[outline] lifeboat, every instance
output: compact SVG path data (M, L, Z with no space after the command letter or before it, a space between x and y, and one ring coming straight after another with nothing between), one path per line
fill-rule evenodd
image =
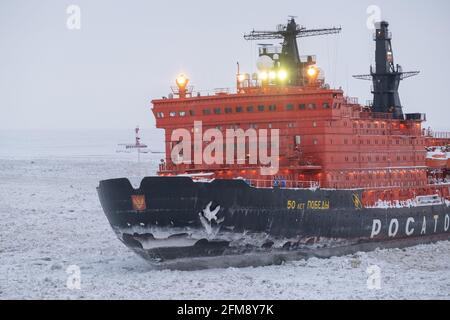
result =
M449 167L448 153L442 151L438 149L437 150L429 152L428 152L426 160L426 165L431 168L444 168Z

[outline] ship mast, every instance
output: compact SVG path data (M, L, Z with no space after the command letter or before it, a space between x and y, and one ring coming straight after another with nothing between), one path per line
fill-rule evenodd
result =
M392 35L388 28L388 22L382 21L376 25L376 29L374 39L376 43L375 64L375 71L371 65L370 75L355 75L354 78L362 80L368 80L373 82L373 87L372 92L374 97L373 101L372 112L389 113L393 114L394 119L404 119L403 113L398 90L399 86L401 80L418 75L419 71L407 72L403 72L402 67L394 64L394 59L391 41Z
M307 65L301 62L297 39L298 38L340 33L341 28L317 29L306 29L305 27L298 25L295 21L294 17L290 17L290 19L286 25L278 25L276 31L256 31L254 30L250 33L243 36L247 40L262 40L283 39L281 56L280 57L280 63L282 67L290 70L288 84L294 86L302 85L306 84L306 77L305 77Z

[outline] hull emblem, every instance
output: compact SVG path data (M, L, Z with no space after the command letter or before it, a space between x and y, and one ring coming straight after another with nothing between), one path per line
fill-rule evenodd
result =
M146 205L145 196L143 195L132 195L131 198L132 202L133 210L138 211L142 211L146 210Z
M205 209L204 209L199 213L200 221L206 232L208 236L208 238L213 238L216 236L220 229L220 225L224 220L224 218L218 219L217 215L221 208L219 205L213 210L211 210L212 202L209 202Z

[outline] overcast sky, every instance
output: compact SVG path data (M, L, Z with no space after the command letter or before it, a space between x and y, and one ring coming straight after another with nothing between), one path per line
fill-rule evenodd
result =
M298 16L297 22L309 28L343 26L342 35L300 39L301 54L316 54L319 66L324 70L328 83L335 87L343 86L349 96L359 97L361 103L371 99L370 83L352 79L350 75L367 73L374 58L374 44L371 31L366 26L368 5L380 6L382 18L389 21L393 37L395 62L401 64L405 71L421 70L420 76L402 82L400 93L405 112L427 112L428 124L441 129L450 129L449 81L450 73L450 18L450 2L446 0L423 1L397 0L286 1L282 0L234 1L206 1L70 0L0 0L0 129L122 128L133 127L138 124L145 128L154 127L154 120L150 110L150 100L168 94L177 74L184 71L198 90L231 87L235 84L236 62L240 61L241 69L250 72L254 70L257 56L256 44L243 40L243 34L254 29L274 29L277 24L286 22L288 14ZM66 12L67 6L77 4L81 10L81 30L69 30L66 23L69 16Z

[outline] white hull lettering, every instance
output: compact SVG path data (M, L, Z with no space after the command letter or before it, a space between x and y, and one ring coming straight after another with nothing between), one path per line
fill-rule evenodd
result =
M413 236L416 231L420 226L418 221L416 225L416 221L415 218L409 216L404 224L396 218L390 219L387 234L388 238L394 238L399 236L399 234L409 236L407 237ZM450 228L450 214L445 214L444 219L439 219L442 218L438 215L435 215L432 217L434 221L434 233L443 232L449 232ZM382 226L382 221L378 219L373 219L371 233L370 238L373 239L382 234ZM420 235L427 235L427 220L425 216L424 216L422 221ZM402 231L399 233L400 227ZM386 231L383 232L385 236Z
M437 225L439 217L438 215L435 215L433 218L435 222L434 229L434 233L438 232L437 231Z
M371 239L372 239L376 236L380 234L381 230L381 221L377 219L374 219L373 222L371 235Z
M421 232L421 236L423 234L426 234L426 219L424 215L423 220Z
M397 235L399 227L399 223L397 219L392 219L390 223L389 228L388 236L391 237L395 237Z
M410 224L414 224L415 221L413 217L412 219L411 217L407 219L406 228L405 232L407 236L411 236L414 232L414 228L410 228Z

